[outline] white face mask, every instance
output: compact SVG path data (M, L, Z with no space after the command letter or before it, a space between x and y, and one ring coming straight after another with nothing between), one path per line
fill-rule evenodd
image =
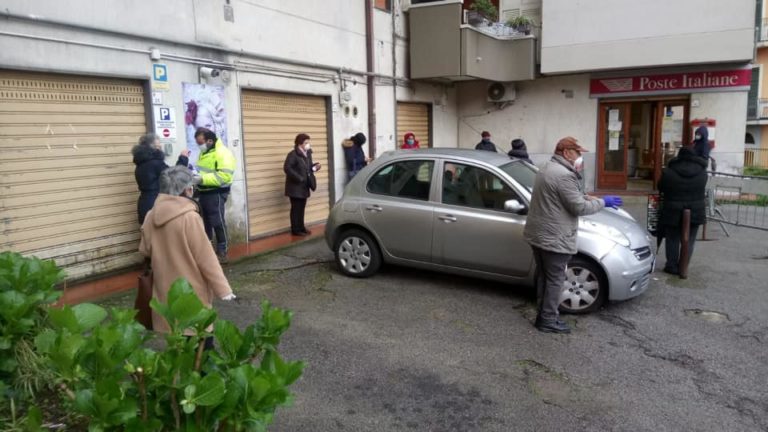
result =
M201 153L206 152L208 148L206 144L201 144L203 145L198 145L198 148Z
M308 151L312 148L311 147L310 143L306 143L304 147L305 152L306 151Z
M574 167L580 167L583 163L583 158L584 157L580 156L574 161Z

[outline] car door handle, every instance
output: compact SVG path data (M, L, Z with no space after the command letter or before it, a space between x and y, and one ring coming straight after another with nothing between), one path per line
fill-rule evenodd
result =
M442 215L444 216L439 216L438 218L446 223L450 223L458 221L457 220L457 218L451 215Z
M383 208L381 206L377 205L371 205L366 207L366 210L373 212L379 212L383 211Z

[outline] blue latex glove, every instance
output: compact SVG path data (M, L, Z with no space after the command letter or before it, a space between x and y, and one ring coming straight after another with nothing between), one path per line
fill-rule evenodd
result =
M605 207L610 207L615 209L623 205L623 202L620 196L604 196L603 198L605 205Z

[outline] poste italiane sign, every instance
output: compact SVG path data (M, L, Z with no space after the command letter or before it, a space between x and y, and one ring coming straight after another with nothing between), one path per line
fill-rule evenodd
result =
M752 71L751 67L739 69L701 72L691 72L653 75L642 75L627 77L593 78L590 82L590 97L613 96L628 96L654 94L681 93L700 91L749 91Z

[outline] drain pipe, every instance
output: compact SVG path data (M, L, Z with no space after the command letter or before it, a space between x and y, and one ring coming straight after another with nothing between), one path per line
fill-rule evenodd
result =
M374 11L372 5L374 0L365 0L365 4L366 52L367 76L367 97L368 119L368 129L369 157L374 158L376 155L376 109L375 92L374 61L374 38L373 15Z

